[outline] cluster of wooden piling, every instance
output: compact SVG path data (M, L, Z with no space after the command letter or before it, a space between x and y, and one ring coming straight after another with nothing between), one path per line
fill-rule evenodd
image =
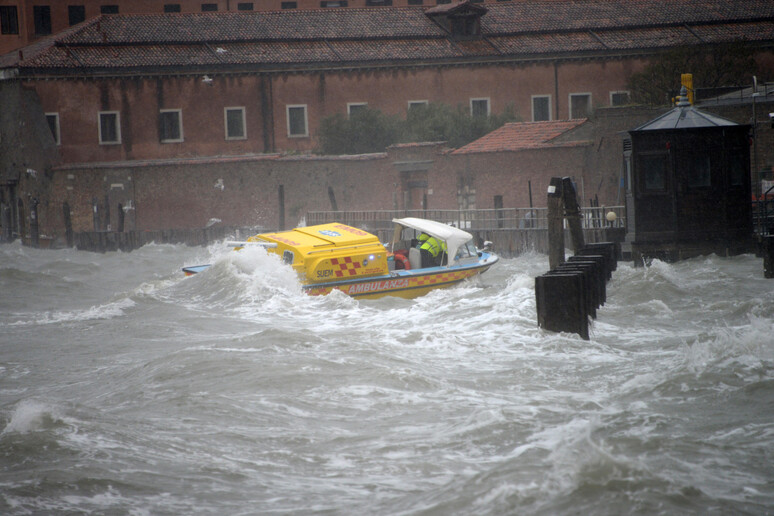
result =
M588 341L590 320L595 319L597 309L606 302L606 285L617 265L618 244L611 242L590 244L581 249L573 256L556 268L536 278L536 303L539 327L552 331L576 333Z
M606 302L606 286L616 268L620 250L618 243L604 242L589 244L584 243L575 188L569 178L552 178L548 191L549 243L549 261L550 271L536 278L535 283L538 326L551 331L576 333L585 339L589 339L589 320L596 318L596 310ZM563 227L565 218L568 223L575 255L565 260L564 232Z

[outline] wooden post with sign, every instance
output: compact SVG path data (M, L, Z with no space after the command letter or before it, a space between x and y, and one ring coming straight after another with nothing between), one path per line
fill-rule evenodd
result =
M547 197L548 236L549 246L549 269L554 270L560 266L565 261L564 246L563 211L562 178L553 177L550 181Z
M582 226L582 217L580 207L578 202L575 188L570 177L566 177L562 179L562 194L564 206L564 213L568 222L573 250L577 254L585 245L585 241Z

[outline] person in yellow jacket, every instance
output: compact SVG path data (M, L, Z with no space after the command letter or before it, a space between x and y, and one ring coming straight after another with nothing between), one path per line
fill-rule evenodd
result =
M422 260L422 267L429 267L441 265L443 256L445 251L445 242L441 242L435 238L424 233L422 233L419 237L420 246L419 247Z

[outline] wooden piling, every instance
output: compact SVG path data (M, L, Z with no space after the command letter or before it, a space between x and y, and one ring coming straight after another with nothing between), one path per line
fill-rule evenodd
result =
M565 261L564 246L563 215L563 210L562 179L554 176L550 181L547 196L547 216L549 247L549 269L554 270Z
M536 277L535 283L538 324L541 328L551 331L576 333L584 339L589 340L589 315L586 309L587 305L583 274L571 272L564 273L556 271Z
M763 253L764 278L774 278L774 235L764 236L762 244Z
M3 235L1 240L5 242L11 242L13 238L12 217L11 207L5 203L0 203L0 226L2 226L2 231Z
M73 231L71 217L71 210L68 202L65 201L62 206L63 212L63 217L65 229L65 238L67 247L73 247L74 243L73 235Z
M39 232L38 209L38 201L36 198L32 200L30 206L30 246L35 248L39 247Z

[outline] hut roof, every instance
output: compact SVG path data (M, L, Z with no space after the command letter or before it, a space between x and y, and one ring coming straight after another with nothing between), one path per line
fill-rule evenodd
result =
M630 131L629 132L689 129L735 126L740 125L735 122L700 110L694 107L683 96L675 108L652 120Z

